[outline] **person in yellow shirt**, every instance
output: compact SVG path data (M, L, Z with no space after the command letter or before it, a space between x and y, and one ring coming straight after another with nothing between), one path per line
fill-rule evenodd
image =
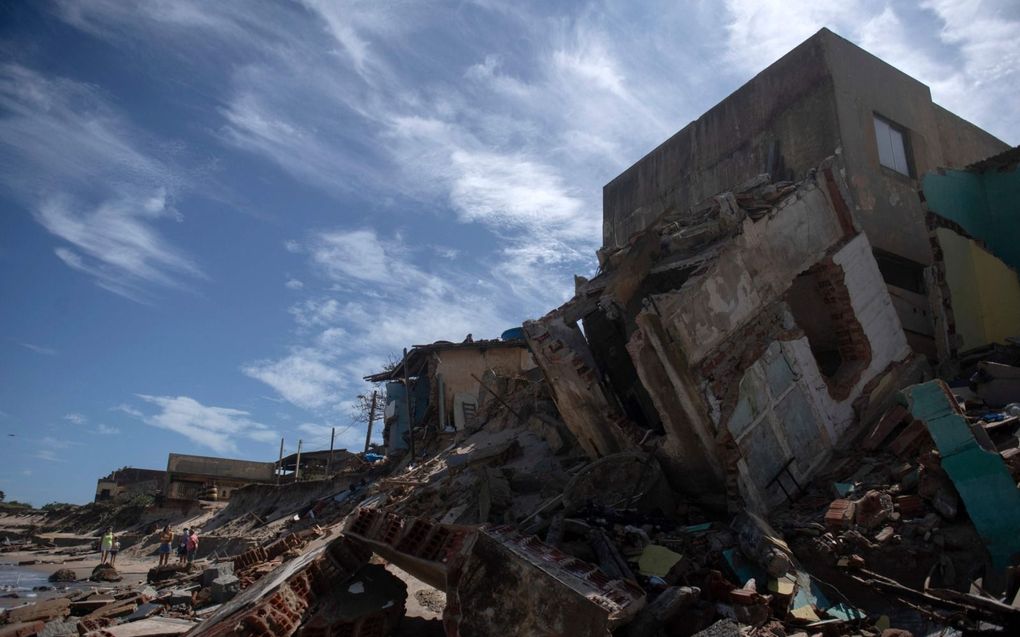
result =
M113 547L114 540L113 527L109 527L101 539L101 564L107 563L111 551Z
M166 525L159 536L159 547L158 551L159 557L159 567L168 564L171 552L171 545L173 538L173 533L169 525Z

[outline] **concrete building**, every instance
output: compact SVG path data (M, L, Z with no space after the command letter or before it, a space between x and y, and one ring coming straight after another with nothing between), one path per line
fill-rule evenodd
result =
M392 370L365 377L369 382L387 382L383 409L385 445L390 452L407 448L406 436L408 429L408 403L410 403L415 429L431 420L440 431L451 425L459 430L470 424L482 390L479 380L488 372L509 375L521 374L536 367L523 338L510 338L454 343L442 341L426 345L416 345L408 353L406 363L411 395L410 401L405 399L404 376L404 360Z
M167 483L167 472L160 470L143 469L128 467L124 467L98 480L95 497L96 502L138 494L156 494L164 491Z
M167 469L167 497L172 499L189 500L205 499L212 500L224 500L229 499L233 491L248 484L255 483L274 483L276 478L276 462L260 462L170 453L168 458Z
M926 271L934 259L918 191L919 177L936 168L960 168L1010 148L1005 143L932 102L930 88L824 28L604 186L603 253L623 247L633 234L651 226L663 213L683 211L715 193L730 189L765 172L775 180L799 180L828 156L838 156L838 170L844 172L857 221L868 238L912 348L934 359L938 356Z

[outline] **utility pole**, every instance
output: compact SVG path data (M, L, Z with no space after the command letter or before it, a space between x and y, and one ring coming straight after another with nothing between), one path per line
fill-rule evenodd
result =
M281 438L279 457L276 470L276 482L278 486L280 484L282 469L282 462L284 446L284 438Z
M403 348L403 379L405 391L405 404L408 421L409 447L409 451L411 456L411 462L414 463L415 452L413 419L411 411L411 398L410 394L411 390L408 378L408 353L406 348Z
M331 427L331 435L330 450L327 468L327 478L332 476L332 471L333 454L335 435L335 427Z
M377 401L377 390L373 390L368 421L364 452L368 452L371 439Z
M297 450L295 471L294 478L295 482L299 481L300 471L300 461L302 444L302 440L299 439Z

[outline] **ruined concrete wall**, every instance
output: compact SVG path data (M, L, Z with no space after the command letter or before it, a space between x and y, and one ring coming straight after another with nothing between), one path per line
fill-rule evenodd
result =
M868 364L856 373L852 384L837 399L831 392L833 380L823 376L806 337L778 339L768 344L763 354L744 371L739 381L736 402L730 411L728 396L716 393L711 399L720 405L721 426L731 433L740 451L741 494L761 512L786 499L781 487L773 481L790 459L789 470L801 484L823 464L834 446L847 432L854 420L854 403L868 384L892 363L906 359L910 351L891 300L885 289L866 237L862 234L854 238L833 255L832 261L843 271L843 281L848 293L847 306L834 309L852 314L860 325L868 344ZM789 314L784 320L789 330L797 327ZM796 486L789 479L782 484L792 491ZM720 384L712 389L716 392L726 387Z
M576 324L568 324L562 317L554 315L538 321L529 321L524 324L525 334L536 361L550 384L556 405L565 424L588 455L595 458L634 448L636 441L629 437L625 428L627 423L615 395L608 391L601 378L590 348Z
M275 463L269 462L260 462L170 453L168 457L167 473L195 474L205 476L214 476L256 482L260 481L267 482L274 480Z
M479 384L472 376L482 378L486 371L492 369L501 374L512 375L534 368L535 364L528 350L522 347L505 347L482 349L456 349L437 352L438 360L434 371L443 377L445 412L452 421L454 396L459 393L468 393L477 397L480 389Z
M816 183L801 186L796 195L781 202L777 211L758 221L744 219L741 234L723 248L718 257L704 274L690 280L677 292L655 297L667 330L677 341L691 364L699 363L731 334L756 317L760 310L784 294L796 276L821 259L829 248L843 237L845 232L837 215L832 214L828 196Z
M648 227L665 210L683 211L702 199L735 186L765 172L772 173L775 179L799 179L840 146L840 136L831 74L826 66L822 40L816 37L800 45L640 160L603 188L603 246L620 248L633 233Z

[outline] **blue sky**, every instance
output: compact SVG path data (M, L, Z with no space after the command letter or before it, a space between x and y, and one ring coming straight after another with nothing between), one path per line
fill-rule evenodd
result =
M600 240L602 185L821 26L829 27L931 85L935 100L1015 145L1020 97L1020 7L1011 2L713 2L243 2L89 0L2 4L0 19L0 491L36 503L91 500L96 478L124 465L164 468L168 451L273 460L282 436L291 452L300 437L309 447L327 446L330 427L338 427L340 444L357 447L365 432L349 425L352 400L365 389L361 379L412 343L490 337L560 304L571 294L573 273L591 274Z

